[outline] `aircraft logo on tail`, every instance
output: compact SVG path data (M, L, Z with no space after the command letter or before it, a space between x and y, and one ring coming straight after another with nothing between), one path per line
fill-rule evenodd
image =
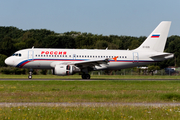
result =
M154 34L150 37L153 38L159 38L160 36L160 34Z

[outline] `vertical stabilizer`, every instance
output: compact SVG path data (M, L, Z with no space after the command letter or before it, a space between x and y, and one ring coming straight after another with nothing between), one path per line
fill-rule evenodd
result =
M164 50L165 45L169 31L171 23L171 21L162 21L154 30L147 38L136 50L145 51L152 51L163 52Z

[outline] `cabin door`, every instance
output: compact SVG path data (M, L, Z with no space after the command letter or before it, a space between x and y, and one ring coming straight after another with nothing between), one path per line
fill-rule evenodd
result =
M133 52L133 63L138 63L139 61L139 56L138 52Z
M32 61L34 58L34 51L33 50L29 50L28 53L28 61Z

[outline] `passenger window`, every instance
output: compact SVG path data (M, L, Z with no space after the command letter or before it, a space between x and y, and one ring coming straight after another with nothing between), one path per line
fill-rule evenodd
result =
M18 55L21 57L21 54Z
M59 55L56 56L59 57Z

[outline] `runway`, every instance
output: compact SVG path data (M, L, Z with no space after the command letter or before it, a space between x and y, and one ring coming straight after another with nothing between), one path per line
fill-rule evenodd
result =
M68 81L96 81L100 80L98 81L105 80L120 80L121 81L126 80L130 80L135 81L133 80L148 81L163 81L176 80L180 80L180 79L94 79L96 78L90 79L71 79L57 78L59 79L55 78L50 78L52 79L48 78L47 79L41 78L30 79L26 78L0 78L0 81L5 81L3 80L8 81L48 81L53 80Z
M0 103L0 107L11 107L26 106L39 106L54 107L81 107L79 106L86 107L104 107L108 106L110 107L125 106L145 106L149 107L151 106L156 107L171 106L180 106L180 103L118 103L104 102L106 103L100 102L101 103L97 102L77 102L73 103L63 102L61 103Z

